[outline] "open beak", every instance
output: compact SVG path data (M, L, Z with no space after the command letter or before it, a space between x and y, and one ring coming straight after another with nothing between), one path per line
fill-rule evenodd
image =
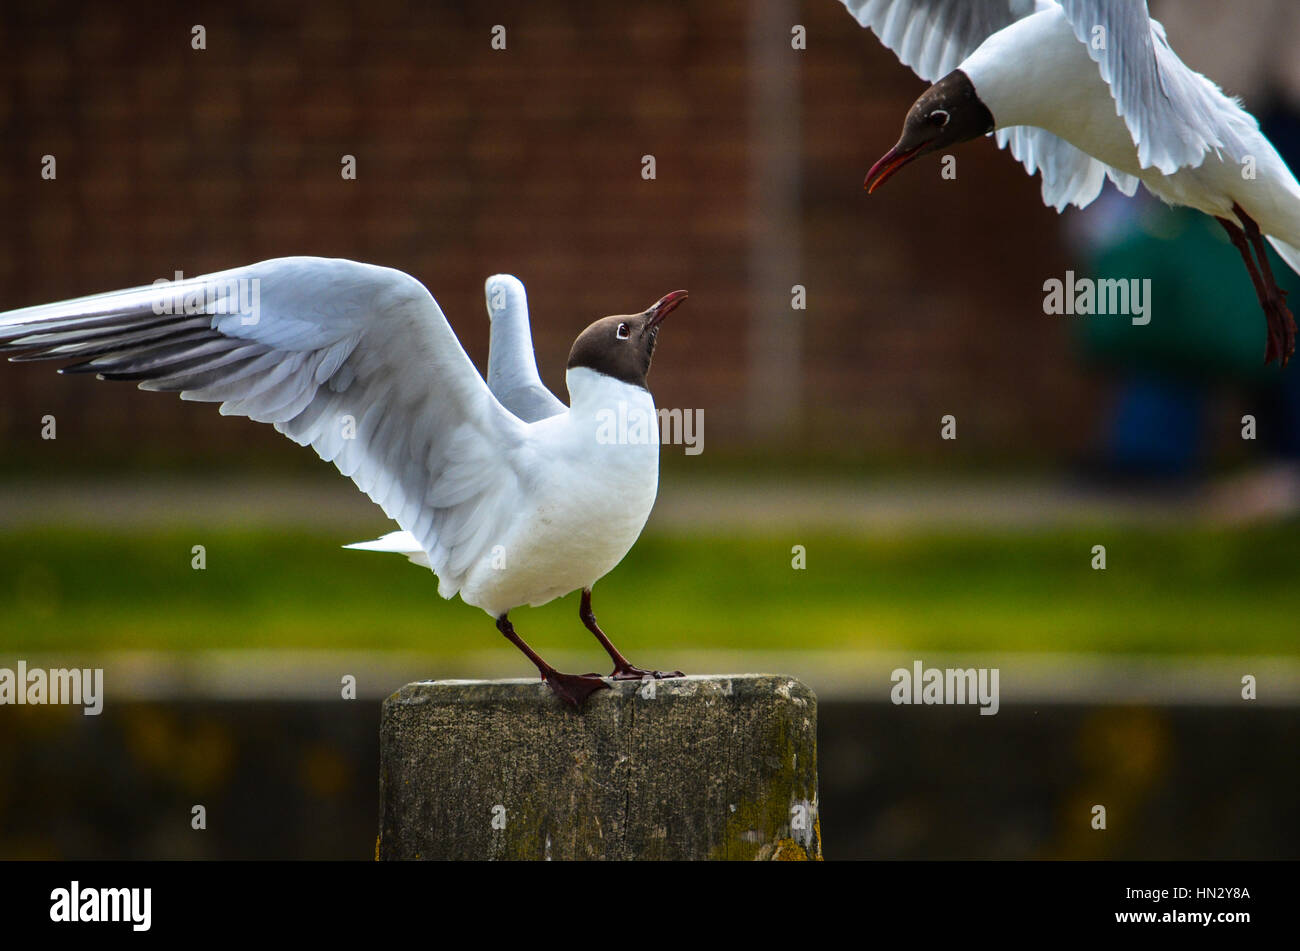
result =
M687 299L688 293L684 290L676 290L666 295L644 312L650 318L646 325L647 330L656 327L671 312Z
M864 187L870 194L900 168L914 158L923 146L924 145L903 151L897 146L891 149L871 167L864 181Z

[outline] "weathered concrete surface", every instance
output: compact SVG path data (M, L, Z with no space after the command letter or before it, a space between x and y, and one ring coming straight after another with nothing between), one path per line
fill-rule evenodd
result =
M382 859L820 859L815 694L797 680L771 675L691 676L649 683L623 682L592 695L581 712L568 708L537 680L423 682L408 685L385 700L381 720L380 835L375 854Z

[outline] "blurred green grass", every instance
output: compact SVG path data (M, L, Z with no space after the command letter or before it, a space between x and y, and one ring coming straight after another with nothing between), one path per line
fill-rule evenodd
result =
M1243 529L1137 528L967 535L742 537L647 534L617 569L596 587L594 606L603 626L630 655L650 661L670 648L747 649L1015 650L1200 654L1297 654L1294 575L1300 560L1300 533L1293 524ZM434 576L396 556L341 550L345 538L312 530L92 533L63 528L9 532L0 537L0 651L231 648L411 649L447 652L506 647L483 611L437 596ZM595 648L576 617L577 596L536 609L518 609L511 615L522 635L539 648ZM1091 546L1107 545L1108 570L1091 570ZM191 569L191 546L206 546L207 570ZM807 569L793 570L791 545L807 547Z

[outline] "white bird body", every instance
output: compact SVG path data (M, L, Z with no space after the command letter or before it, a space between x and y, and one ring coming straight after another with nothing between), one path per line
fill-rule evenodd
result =
M537 606L592 585L619 564L644 529L658 492L658 434L648 441L603 440L602 431L621 412L647 420L656 419L653 400L648 391L579 366L565 374L572 403L561 413L527 425L519 443L510 450L510 468L533 473L506 514L503 529L467 568L459 587L460 599L496 617L519 605ZM375 541L345 546L354 549L400 553L428 568L428 556L410 532L394 532Z
M535 361L524 285L512 275L498 273L485 281L485 296L492 327L486 381L493 395L517 416L528 421L503 464L531 476L512 503L502 531L468 568L458 591L462 600L496 617L519 605L537 606L593 584L620 563L644 528L657 494L659 439L629 441L602 438L602 428L620 416L656 419L653 398L647 390L580 366L565 373L571 404L565 407L541 382ZM399 530L374 541L344 546L353 549L399 553L428 568L429 557L414 534Z
M1114 169L1139 178L1144 178L1136 146L1123 119L1119 115L1110 89L1058 6L1054 3L993 34L956 67L966 73L996 120L998 130L1021 125L1046 129ZM1156 168L1151 180L1162 176Z
M1001 129L1022 125L1042 128L1117 171L1138 179L1152 194L1171 204L1188 206L1218 218L1235 220L1234 203L1245 209L1265 233L1294 248L1300 246L1300 184L1249 114L1204 76L1179 64L1188 82L1196 83L1237 135L1239 156L1223 150L1207 150L1198 165L1183 165L1169 174L1153 164L1143 166L1129 128L1119 114L1110 88L1058 4L1040 3L1041 9L992 35L958 66L969 77ZM1253 162L1249 177L1243 173L1243 161L1249 156ZM1169 48L1156 45L1157 55Z
M602 440L600 431L626 406L626 413L655 419L655 405L648 391L585 368L572 368L566 376L572 402L564 413L530 424L524 440L515 450L516 468L534 473L500 540L501 549L488 549L468 571L460 591L462 599L496 616L516 605L538 605L592 585L621 562L643 530L655 501L658 481L658 436L645 442Z

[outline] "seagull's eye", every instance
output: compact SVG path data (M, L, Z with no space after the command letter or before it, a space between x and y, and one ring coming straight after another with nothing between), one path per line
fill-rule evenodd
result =
M945 127L948 123L950 117L947 111L940 109L931 112L928 117L929 122L933 125L939 128Z
M630 327L625 323L620 323L616 331L616 337L621 340L630 338Z

